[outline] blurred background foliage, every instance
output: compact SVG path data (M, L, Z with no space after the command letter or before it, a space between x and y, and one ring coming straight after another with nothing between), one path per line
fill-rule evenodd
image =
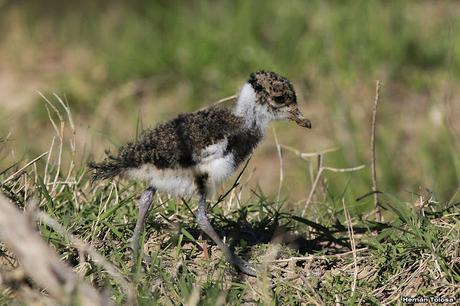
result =
M307 153L337 147L335 152L326 155L325 164L334 167L352 167L362 164L369 165L370 119L377 79L384 83L378 112L377 159L380 189L406 197L427 187L445 201L453 196L460 183L460 123L459 82L460 72L460 3L456 1L385 1L367 0L345 1L104 1L4 1L0 3L0 171L18 161L29 159L47 150L54 135L43 100L37 91L51 98L52 91L64 97L71 107L76 126L78 164L84 166L88 159L101 159L104 152L136 136L137 126L147 127L182 112L191 111L235 93L252 71L263 69L277 71L294 82L304 113L313 121L313 130L305 131L290 123L280 122L274 124L280 143ZM251 160L250 169L257 168L250 184L257 185L267 194L276 194L279 180L279 166L273 133L270 129L264 144ZM333 204L343 193L352 200L370 190L370 171L369 166L364 170L347 174L328 173L323 185ZM295 202L308 196L311 177L306 163L286 150L283 155L285 169L283 196Z

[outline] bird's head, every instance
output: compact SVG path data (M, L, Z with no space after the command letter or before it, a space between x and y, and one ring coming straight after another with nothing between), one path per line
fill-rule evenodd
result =
M239 103L246 104L254 104L255 108L262 112L266 112L266 116L270 120L280 120L287 119L295 122L301 127L311 128L311 121L305 118L299 108L294 88L289 80L273 72L265 71L259 71L251 74L247 82L243 87L240 93Z

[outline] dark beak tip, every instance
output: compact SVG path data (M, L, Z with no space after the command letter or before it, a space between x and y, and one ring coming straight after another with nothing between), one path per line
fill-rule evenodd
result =
M302 121L300 125L299 123L300 126L310 129L312 128L312 124L310 120L306 119Z
M302 127L311 129L312 128L312 124L310 120L304 117L302 113L299 111L295 112L290 114L292 115L288 118L293 121L298 125Z

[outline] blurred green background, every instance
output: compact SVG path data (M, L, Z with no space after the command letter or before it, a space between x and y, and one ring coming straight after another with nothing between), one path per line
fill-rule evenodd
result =
M376 79L383 82L378 114L377 157L379 189L408 198L423 187L434 191L440 199L446 200L453 196L460 183L460 101L460 27L460 3L456 1L337 1L82 1L71 3L60 1L14 1L2 0L0 6L0 171L17 161L30 159L48 149L54 134L40 91L51 100L53 91L68 101L76 124L77 163L82 166L90 159L101 159L105 149L113 149L135 136L139 126L148 127L179 113L197 109L236 92L252 71L263 69L276 71L294 81L301 107L313 123L313 129L307 132L290 123L281 122L273 124L280 142L304 152L314 152L334 147L339 150L326 155L325 164L332 167L352 167L363 164L369 166L370 126ZM277 194L279 178L279 165L273 133L270 129L262 147L251 160L250 169L256 169L249 184L254 188L259 185L266 194ZM312 182L308 164L286 150L283 155L284 167L283 196L295 201L306 198ZM351 199L370 191L370 167L357 172L345 174L328 173L323 184L332 200L341 198L342 193Z

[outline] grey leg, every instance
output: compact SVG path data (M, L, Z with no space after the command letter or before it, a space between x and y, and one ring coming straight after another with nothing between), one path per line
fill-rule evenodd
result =
M140 252L140 236L144 229L145 220L148 214L150 208L153 201L153 197L156 191L155 187L148 187L143 193L140 198L139 203L139 213L133 235L131 239L131 246L133 250L135 261L138 257Z
M238 267L240 271L248 275L252 276L256 276L256 272L254 268L246 261L242 259L233 253L223 242L213 228L208 219L206 213L206 194L201 194L200 199L196 216L196 220L202 231L206 233L218 246L222 251L229 262Z

